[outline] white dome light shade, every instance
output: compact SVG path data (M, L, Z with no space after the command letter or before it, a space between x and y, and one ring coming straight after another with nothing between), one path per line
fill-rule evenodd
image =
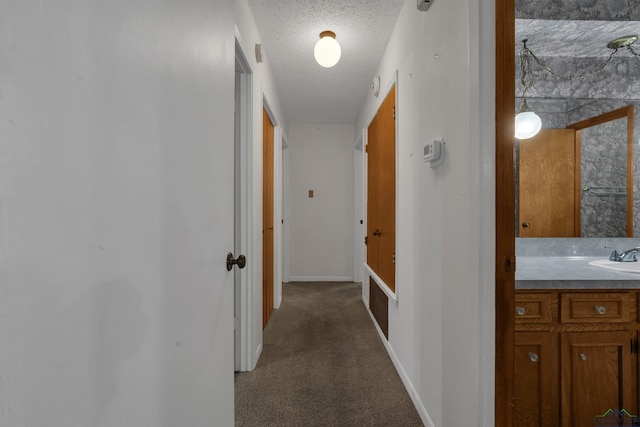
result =
M515 118L515 137L519 139L527 139L532 137L536 135L540 130L542 125L540 117L532 111L525 111L517 114Z
M337 64L341 56L341 49L339 44L335 38L335 33L329 31L320 32L320 39L316 44L314 50L314 57L319 64L324 67L332 67Z

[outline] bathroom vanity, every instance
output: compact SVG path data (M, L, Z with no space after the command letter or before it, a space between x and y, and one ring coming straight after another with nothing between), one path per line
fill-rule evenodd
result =
M536 256L539 252L522 250L516 265L514 386L514 426L560 426L632 425L639 412L638 345L640 330L640 273L618 271L593 265L592 261L605 259L602 242L597 242L593 251L568 247L558 251L546 247L545 251L555 256ZM623 423L611 424L613 417L618 417ZM602 251L602 257L593 255Z

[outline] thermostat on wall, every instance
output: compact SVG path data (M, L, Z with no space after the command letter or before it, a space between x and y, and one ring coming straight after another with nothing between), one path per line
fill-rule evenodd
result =
M444 142L443 138L439 138L425 144L423 150L423 158L424 162L429 162L431 167L434 167L438 165L443 161L444 153Z

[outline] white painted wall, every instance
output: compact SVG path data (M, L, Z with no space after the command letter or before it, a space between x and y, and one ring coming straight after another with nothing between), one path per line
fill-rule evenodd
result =
M418 12L415 0L406 0L378 71L384 87L388 87L398 69L398 240L396 257L398 302L389 302L389 351L414 399L426 425L493 425L494 289L494 60L494 6L492 1L469 2L465 0L436 1L427 12ZM422 143L443 136L446 142L446 158L444 164L433 170L421 161ZM363 105L356 126L358 130L367 127L381 101L370 95Z
M349 124L321 125L307 124L291 124L288 141L290 153L290 200L291 218L290 281L353 281L354 197L354 127ZM314 190L314 198L308 198L308 190Z
M232 0L183 0L176 2L113 0L25 0L3 2L0 17L0 310L0 424L4 427L45 426L233 426L233 275L224 268L226 253L233 245L232 192L224 187L232 176L233 128L234 9Z
M252 324L250 328L251 340L253 344L252 357L249 365L253 368L257 362L262 348L262 195L262 176L263 170L262 163L263 159L262 152L262 118L263 100L267 100L276 124L281 128L281 134L287 135L287 123L281 107L280 101L269 64L269 52L263 50L263 63L257 63L255 56L255 44L262 43L256 26L254 18L246 0L235 0L236 28L236 36L241 47L250 64L253 74L253 110L252 149L252 188L251 192L253 240L251 243L252 253L248 258L248 269L250 269L250 289L248 293L252 312ZM281 295L281 282L275 281L275 295ZM275 194L274 207L281 203L282 194ZM273 145L280 148L280 141L276 140ZM276 224L282 219L274 216ZM280 193L280 187L275 187L276 193Z

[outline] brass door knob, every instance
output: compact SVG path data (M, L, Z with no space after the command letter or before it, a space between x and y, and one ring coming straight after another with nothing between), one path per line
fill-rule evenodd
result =
M530 223L528 222L523 222L522 225L523 228L527 228L530 227Z

